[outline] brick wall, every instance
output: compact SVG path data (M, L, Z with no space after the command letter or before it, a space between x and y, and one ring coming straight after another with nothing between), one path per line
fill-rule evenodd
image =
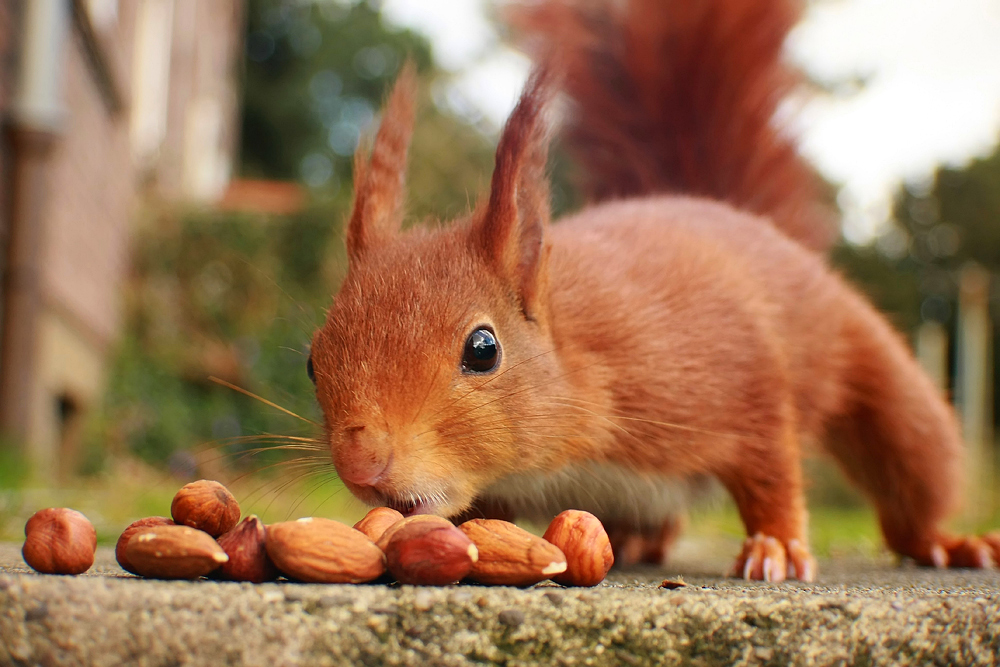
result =
M6 115L12 95L18 42L15 28L20 20L20 4L15 0L0 0L0 118ZM0 273L3 272L5 250L8 233L9 201L8 197L9 171L9 151L7 141L0 133Z
M112 114L94 81L78 35L75 31L67 46L65 74L65 102L68 113L52 158L51 194L47 216L43 282L47 305L58 309L74 319L97 344L107 344L116 336L119 323L119 295L127 264L128 240L135 183L129 148L128 113ZM105 36L109 43L125 45L131 44L132 18L131 12L121 11L113 33ZM119 83L127 81L129 51L125 48L109 49L108 53Z

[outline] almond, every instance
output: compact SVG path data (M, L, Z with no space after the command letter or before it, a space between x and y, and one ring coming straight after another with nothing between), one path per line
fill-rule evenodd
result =
M555 582L570 586L593 586L603 581L614 562L614 558L611 544L603 525L597 517L585 511L573 510L566 510L555 517L544 534L544 539L559 547L567 558L567 568L565 572L552 578Z
M366 535L373 541L377 542L387 529L400 521L404 518L402 514L396 510L388 507L376 507L369 511L364 518L357 522L354 526L355 529L360 531Z
M205 532L186 526L174 525L141 528L132 535L126 546L126 557L136 573L146 577L166 579L194 579L208 574L229 560L228 556L213 538Z
M241 512L236 500L226 487L216 481L200 480L186 485L177 492L171 504L171 516L178 525L185 525L205 532L213 537L217 537L231 530L239 520Z
M116 559L121 567L125 570L133 574L138 574L130 563L127 558L126 551L127 545L131 537L142 528L175 525L174 521L165 517L147 517L136 521L131 524L123 531L116 544L115 551Z
M229 560L220 567L217 574L222 578L234 581L243 581L259 583L276 579L279 573L266 552L266 526L254 515L250 515L234 528L217 539L218 544L229 555Z
M494 585L529 586L564 572L568 569L566 557L558 547L506 521L491 519L473 519L457 527L468 536L478 549L478 560L473 566L468 578L478 583Z
M380 542L384 540L387 567L401 584L444 585L456 583L467 576L478 559L478 549L468 537L448 520L428 515L419 515L402 520L388 529Z
M26 539L22 549L22 555L26 563L38 572L49 574L81 574L90 568L93 564L96 551L96 532L90 521L80 512L66 508L48 508L36 512L28 521L25 526Z
M378 578L385 570L385 555L367 536L349 526L333 520L321 518L303 518L298 520L273 524L267 528L266 550L268 555L281 572L299 581L315 583L364 583Z

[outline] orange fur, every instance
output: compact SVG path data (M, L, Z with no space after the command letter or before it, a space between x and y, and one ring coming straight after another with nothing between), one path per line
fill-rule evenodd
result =
M984 564L1000 555L993 543L944 535L939 524L954 507L960 475L961 445L952 412L883 318L800 240L820 247L824 235L803 164L768 126L777 98L758 88L782 77L761 75L746 93L727 59L756 59L735 72L772 72L789 19L785 2L702 0L697 21L676 3L632 2L649 20L644 45L671 34L673 23L695 33L680 41L685 59L610 71L623 78L603 82L601 67L626 49L639 25L628 12L608 45L580 38L568 16L547 39L563 45L559 66L581 119L597 112L656 131L656 142L590 122L578 151L620 150L621 166L606 156L588 163L616 194L642 195L593 205L550 226L544 166L547 127L544 109L554 85L552 70L543 66L533 76L501 137L490 195L473 213L448 228L399 231L402 173L412 116L412 74L404 74L390 97L369 165L359 157L355 208L348 232L350 272L311 348L316 385L335 464L348 489L369 503L452 516L483 506L496 515L551 513L567 504L597 512L623 545L656 559L676 533L673 499L715 477L731 492L750 536L735 567L747 577L779 580L790 574L808 580L816 570L808 551L799 451L802 439L824 439L846 472L874 501L890 547L923 563ZM493 329L503 349L499 368L488 374L463 373L461 359L468 334L483 325ZM674 124L652 125L672 95L693 97L684 118L696 127L673 140ZM685 141L696 135L710 154L674 182L672 160L701 154ZM772 215L766 219L708 199L657 193L674 185ZM733 52L706 54L694 72L687 41ZM535 11L568 12L575 6L552 0ZM636 547L630 533L661 541ZM713 141L711 129L736 128ZM640 192L613 189L635 181ZM669 83L650 91L658 76ZM673 145L679 155L659 155Z

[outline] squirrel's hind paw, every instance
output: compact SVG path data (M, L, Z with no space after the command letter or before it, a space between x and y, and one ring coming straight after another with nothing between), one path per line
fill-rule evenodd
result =
M816 573L816 563L806 546L796 538L784 543L773 537L758 533L745 540L742 551L734 565L732 575L748 580L754 580L778 583L790 577L806 582L812 582Z
M979 537L973 535L954 537L940 541L931 548L931 563L925 563L938 567L988 569L995 567L1000 563L1000 532L995 532Z
M661 566L666 562L671 548L687 522L683 515L671 515L666 518L658 529L641 530L629 525L621 525L609 521L605 526L613 549L615 566L620 568L640 564L645 564Z

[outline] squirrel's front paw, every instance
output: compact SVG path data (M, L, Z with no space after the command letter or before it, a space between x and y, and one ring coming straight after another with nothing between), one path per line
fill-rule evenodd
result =
M777 583L791 577L807 582L813 581L816 573L816 563L806 545L795 538L784 543L776 538L760 533L745 539L742 551L734 565L732 576L740 576L747 580L759 580Z

